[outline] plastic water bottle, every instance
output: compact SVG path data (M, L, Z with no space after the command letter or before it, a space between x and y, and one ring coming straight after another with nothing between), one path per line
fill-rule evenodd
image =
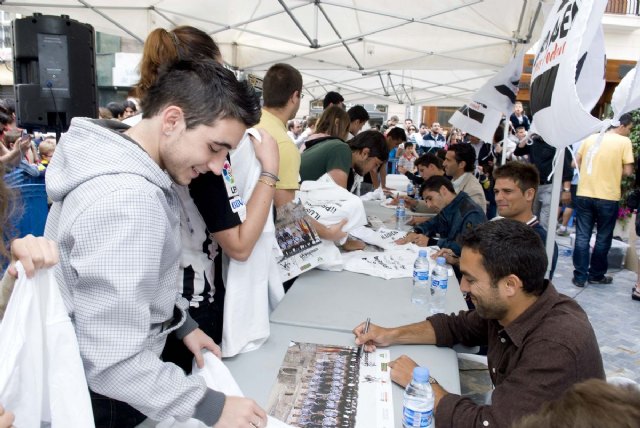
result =
M445 312L445 302L448 285L448 271L446 265L446 259L443 257L437 257L437 264L432 272L431 281L431 313L434 314Z
M405 203L404 199L399 199L398 202L396 209L396 218L401 221L405 219L406 216Z
M414 186L411 179L407 185L407 196L410 197L414 197Z
M429 262L427 258L427 250L420 250L417 258L414 263L413 276L413 287L411 300L413 304L424 305L429 304Z
M425 428L432 427L433 419L434 397L432 388L429 382L429 369L425 367L415 367L413 373L413 379L406 388L404 393L402 425L404 428L417 427Z

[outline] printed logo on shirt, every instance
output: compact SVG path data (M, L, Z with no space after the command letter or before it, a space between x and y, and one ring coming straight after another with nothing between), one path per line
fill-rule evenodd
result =
M232 211L239 216L240 222L244 222L246 218L246 207L243 200L240 196L235 196L229 199L229 203Z
M232 197L239 196L239 194L232 171L230 161L226 160L223 167L222 174L228 195L231 201Z

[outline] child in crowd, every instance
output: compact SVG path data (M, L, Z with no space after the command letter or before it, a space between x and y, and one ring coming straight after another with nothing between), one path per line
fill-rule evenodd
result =
M414 172L415 168L414 164L417 158L417 155L415 151L414 144L411 142L404 142L404 149L401 156L399 157L397 165L399 169L401 167L410 172Z
M40 157L40 162L38 166L38 171L44 171L47 167L54 153L56 146L56 140L52 138L48 138L41 142L38 148L39 153Z

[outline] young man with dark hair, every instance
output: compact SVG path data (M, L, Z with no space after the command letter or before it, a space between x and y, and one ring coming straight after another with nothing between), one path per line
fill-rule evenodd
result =
M343 109L345 108L344 102L344 98L338 92L330 91L325 96L323 100L323 109L326 109L331 106L337 106Z
M109 102L106 107L111 113L114 119L121 120L125 119L124 118L124 113L125 109L123 104L118 102Z
M302 181L309 180L316 180L327 172L337 184L351 191L354 180L354 172L360 176L379 169L380 165L385 164L388 158L388 150L383 136L379 132L370 130L359 134L347 144L339 140L330 140L321 144L315 145L303 152L300 173Z
M420 246L428 246L430 239L438 235L437 245L441 248L449 248L455 256L460 256L460 246L458 239L464 232L478 225L487 221L485 214L479 206L473 202L465 192L456 193L451 182L445 176L432 176L421 185L420 192L427 206L439 214L435 217L416 226L405 238L396 241L400 244L412 242Z
M427 179L434 175L444 175L444 171L442 161L434 154L428 153L430 154L425 154L419 157L415 160L414 165L418 170L418 175L400 166L398 168L398 172L404 175L412 181L414 185L420 186Z
M528 163L512 161L494 170L493 175L495 180L494 191L498 214L501 217L522 222L533 228L543 241L546 242L547 232L544 227L533 213L533 204L538 187L539 177L536 167ZM558 248L555 243L549 279L553 279L558 257Z
M428 153L419 157L414 164L418 171L418 175L408 171L398 166L398 172L403 173L419 188L426 180L433 176L444 176L444 171L441 160L434 154ZM421 199L417 199L409 197L403 197L406 206L412 211L419 213L436 213L435 209L428 207L425 201ZM425 220L419 217L414 217L409 220L408 224L417 224Z
M436 427L509 427L523 416L537 411L542 404L555 399L574 384L592 378L605 379L604 370L596 337L586 314L572 298L559 294L551 283L544 279L547 263L544 246L538 234L530 227L518 221L503 219L480 225L469 230L463 237L460 264L462 273L461 290L470 295L476 309L456 315L436 314L418 323L392 328L383 328L370 323L368 332L364 333L364 322L354 329L357 345L364 344L366 351L371 352L378 346L387 346L395 344L433 344L450 347L458 343L468 346L488 345L488 361L489 373L495 388L492 393L491 404L480 406L468 398L449 393L431 378L435 399L434 413ZM404 387L410 382L413 369L417 364L407 356L403 356L390 363L392 380Z
M178 296L177 287L181 247L180 222L184 220L175 184L187 186L195 177L208 171L221 174L229 150L236 147L248 127L257 124L260 111L254 92L247 84L238 82L232 73L213 60L201 59L197 62L178 62L162 69L142 101L143 119L131 128L119 122L74 118L68 131L63 135L47 173L47 191L53 202L44 235L59 243L60 264L55 267L55 275L75 329L90 391L97 426L133 427L149 416L153 420L195 418L210 426L266 422L266 414L250 399L226 396L208 388L201 376L188 376L178 367L159 358L168 334L175 332L202 365L201 349L206 348L219 355L219 349L188 315L186 300ZM86 144L100 146L104 152L99 163L86 163Z
M551 198L553 183L553 164L556 153L556 148L542 139L540 135L534 134L529 138L525 137L521 139L513 152L515 156L522 156L527 155L529 161L539 170L540 180L534 203L534 211L543 225L548 226L550 216L555 214L557 207L551 207ZM565 151L564 163L561 171L558 167L556 171L562 174L563 190L561 194L561 201L564 203L569 203L571 199L570 188L573 172L571 165L572 155L567 147Z
M370 116L366 110L362 105L356 105L352 107L347 111L351 122L349 130L350 136L349 134L348 140L356 136L362 129L365 123L369 120Z
M398 146L406 141L406 134L403 128L397 127L392 127L385 134L386 142L389 153L389 159L395 159L395 154ZM376 170L372 170L369 174L365 176L364 181L366 183L371 183L372 189L374 190L380 187L384 190L386 187L387 163L382 165Z
M468 144L455 144L447 149L446 156L443 165L446 175L450 177L457 193L463 191L486 212L486 200L483 187L474 175L475 168L476 154L473 148Z

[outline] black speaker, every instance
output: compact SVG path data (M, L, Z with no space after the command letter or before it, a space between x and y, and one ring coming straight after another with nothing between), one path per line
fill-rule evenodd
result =
M16 103L16 113L18 126L32 130L63 132L68 129L71 119L78 116L97 118L98 112L95 62L95 34L92 26L71 19L67 16L47 16L35 13L32 17L17 19L12 22L13 37L14 79Z

